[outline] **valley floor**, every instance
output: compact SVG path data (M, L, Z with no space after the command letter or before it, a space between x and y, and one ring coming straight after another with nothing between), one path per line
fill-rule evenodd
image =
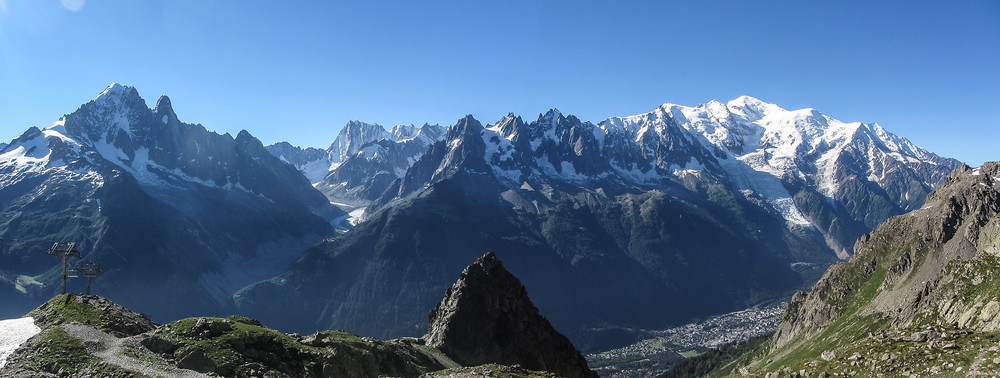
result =
M778 304L753 308L715 316L706 320L664 330L643 330L639 332L645 335L645 339L628 346L585 356L591 368L603 377L626 378L654 377L679 362L702 353L708 349L735 342L745 341L753 337L773 332L781 320L787 303L783 302Z

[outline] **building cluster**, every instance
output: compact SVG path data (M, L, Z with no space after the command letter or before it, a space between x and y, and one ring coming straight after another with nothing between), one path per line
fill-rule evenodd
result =
M645 330L646 338L632 345L586 356L592 367L603 373L601 367L608 367L610 371L626 369L631 370L626 373L617 375L624 377L640 377L656 371L653 367L674 364L680 356L689 357L699 354L709 348L715 348L729 343L744 341L754 337L773 332L781 321L787 302L768 306L748 309L720 315L701 321L691 323L678 327L662 330Z

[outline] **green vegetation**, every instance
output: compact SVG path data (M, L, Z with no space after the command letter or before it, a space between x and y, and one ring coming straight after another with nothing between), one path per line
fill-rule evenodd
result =
M75 322L91 326L118 337L122 337L135 335L152 330L156 325L145 316L131 312L105 298L94 296L85 296L69 294L62 294L54 297L28 314L35 319L36 324L42 328Z
M43 371L53 373L77 374L81 376L124 377L145 377L142 375L107 363L89 354L83 342L65 331L61 326L55 326L40 334L33 342L31 354L23 357L25 367L34 371ZM57 351L52 354L48 351ZM17 371L12 373L19 375Z
M727 344L717 349L712 349L679 363L659 377L661 378L690 377L716 377L733 373L734 362L740 357L760 347L765 346L770 335L762 335L740 343Z
M34 317L37 323L44 325L54 325L63 324L71 322L77 322L103 329L101 319L105 313L87 304L78 302L73 294L62 294L54 297L31 312L27 315Z
M857 312L866 306L874 299L885 279L887 273L881 269L876 269L861 289L854 295L849 295L838 301L834 302L846 307L834 322L823 328L822 332L802 342L792 341L770 355L775 356L783 356L766 364L764 369L773 369L783 366L796 366L807 360L817 358L824 352L841 345L848 344L861 339L872 332L885 328L890 321L879 315L856 316Z
M60 369L67 369L71 371L76 371L90 363L95 359L88 354L82 341L68 334L62 327L57 326L42 334L38 340L36 345L43 348L48 348L60 351L60 353L44 354L36 358L32 359L30 363L43 368L50 367L57 367Z
M880 331L862 339L830 350L822 357L770 369L781 372L820 371L847 376L876 376L880 375L897 376L928 376L963 377L969 374L975 376L974 372L990 375L1000 371L1000 334L975 332L966 330L941 328L921 328L909 327L904 329Z
M376 374L415 376L441 366L439 357L425 351L430 347L419 348L415 340L384 341L362 338L345 331L321 331L306 337L294 336L264 327L252 319L240 317L218 318L205 317L183 319L168 324L151 333L173 346L162 353L171 354L179 363L195 370L210 371L227 376L257 376L268 374L283 377L308 376L365 376Z
M494 364L486 364L477 366L447 369L428 373L433 376L445 376L455 374L474 374L478 376L483 376L497 378L558 378L559 376L549 372L529 370L518 367Z
M691 358L697 356L701 354L698 350L694 349L689 349L691 350L685 350L677 353L686 358Z
M1000 275L996 274L1000 271L1000 258L993 255L983 255L971 260L957 260L949 262L946 268L946 274L953 279L944 283L941 288L944 291L956 294L958 300L968 303L972 303L976 300L1000 298Z
M199 350L224 372L242 376L252 375L249 369L253 369L239 349L251 347L256 350L260 349L256 357L263 362L288 370L308 371L317 369L317 365L325 353L323 348L309 346L301 343L284 333L260 326L238 321L230 321L220 318L188 318L169 323L153 334L178 345L175 356L193 352L194 348ZM215 323L227 324L226 330L213 334L205 334L200 325ZM340 339L351 339L346 336ZM310 354L317 358L309 358Z

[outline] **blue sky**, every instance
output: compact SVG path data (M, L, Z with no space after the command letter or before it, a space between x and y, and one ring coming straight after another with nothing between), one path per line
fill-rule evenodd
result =
M588 121L646 112L665 102L694 105L716 99L724 101L746 94L792 109L812 107L843 121L875 122L939 154L975 164L1000 157L1000 1L583 1L268 1L0 0L0 140L11 140L30 126L46 126L91 99L112 81L135 86L150 106L162 94L169 95L180 118L222 133L246 129L267 144L284 140L300 146L327 147L347 120L355 119L387 125L430 122L448 125L467 113L488 124L510 111L531 119L553 106Z

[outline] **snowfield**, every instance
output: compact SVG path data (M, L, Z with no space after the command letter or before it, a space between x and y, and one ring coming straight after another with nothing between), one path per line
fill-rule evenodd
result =
M40 328L36 326L32 317L23 317L23 318L0 320L0 369L6 364L8 356L12 354L18 347L30 338L40 332Z

